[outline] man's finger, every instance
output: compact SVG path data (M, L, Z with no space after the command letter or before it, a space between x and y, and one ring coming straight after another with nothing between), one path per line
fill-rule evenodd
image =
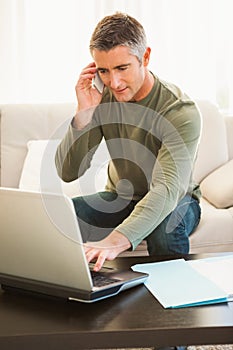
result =
M100 253L96 262L94 266L94 271L99 271L102 267L106 259L106 255L102 253Z
M100 252L94 249L90 249L85 252L86 258L88 262L91 262L93 259L98 258L99 253Z

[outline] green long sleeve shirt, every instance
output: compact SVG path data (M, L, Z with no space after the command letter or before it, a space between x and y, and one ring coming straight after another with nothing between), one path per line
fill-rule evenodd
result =
M198 146L201 128L201 118L197 105L175 85L162 81L155 77L155 83L149 94L139 102L129 102L121 103L116 101L109 89L105 88L101 103L95 110L91 122L81 131L73 128L71 124L64 138L57 149L55 160L59 176L66 182L72 181L82 176L90 166L93 155L103 137L106 142L111 158L108 167L108 178L105 190L116 192L122 197L129 200L133 199L138 201L133 211L116 229L127 237L131 243L133 249L160 224L171 211L175 209L180 199L188 193L199 200L200 195L199 186L193 182L192 173Z

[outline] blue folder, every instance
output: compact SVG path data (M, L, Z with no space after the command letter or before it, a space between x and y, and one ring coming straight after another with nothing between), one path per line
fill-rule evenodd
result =
M136 271L145 272L149 274L149 276L145 283L145 285L148 289L157 299L161 303L164 308L177 308L194 306L217 303L229 301L227 293L216 284L191 267L184 259L178 259L176 260L171 260L162 262L139 264L133 266L132 269Z

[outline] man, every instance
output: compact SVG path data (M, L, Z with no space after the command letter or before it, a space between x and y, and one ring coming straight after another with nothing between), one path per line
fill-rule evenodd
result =
M56 153L56 164L59 176L65 181L72 181L81 176L90 165L91 159L102 138L106 142L111 158L108 167L108 180L105 191L87 196L73 198L75 210L84 236L87 261L95 261L95 270L99 271L105 260L112 260L123 251L135 248L143 239L147 240L149 254L166 254L189 253L189 237L200 221L199 188L192 180L192 172L199 140L201 125L201 118L195 103L176 86L162 81L148 69L151 50L147 45L144 29L137 20L126 14L116 13L102 19L95 28L90 43L90 52L94 60L81 71L76 87L78 105L77 112L69 128ZM97 71L104 85L104 92L99 92L92 84Z

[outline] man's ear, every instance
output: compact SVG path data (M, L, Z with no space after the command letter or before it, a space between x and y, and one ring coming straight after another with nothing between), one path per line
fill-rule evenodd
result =
M142 63L143 61L143 65L146 66L149 64L151 49L150 47L147 47L144 53Z

